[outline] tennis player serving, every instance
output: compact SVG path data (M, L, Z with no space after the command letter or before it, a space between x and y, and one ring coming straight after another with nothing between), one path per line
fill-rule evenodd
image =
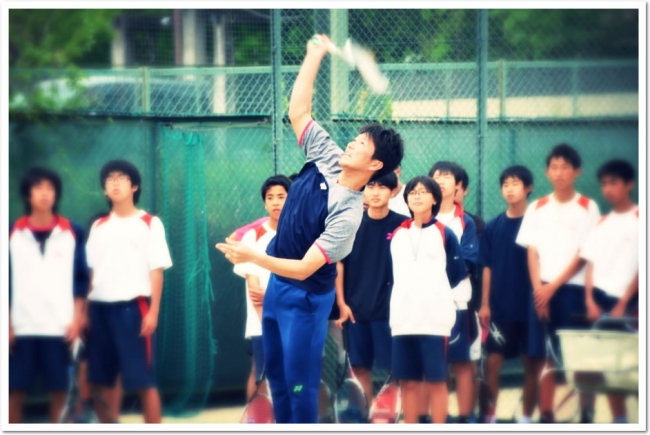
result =
M289 117L298 141L306 156L306 163L293 183L278 224L276 237L269 245L266 254L256 252L229 238L215 246L233 263L251 262L272 272L265 296L262 324L267 376L270 385L276 423L317 423L318 395L321 374L321 359L327 331L327 319L335 299L336 262L350 253L363 213L363 198L361 190L368 182L392 171L400 164L403 156L403 141L396 131L374 124L363 126L344 151L336 145L329 135L311 116L314 83L322 60L328 52L329 37L319 34L320 44L308 42L306 55L295 82L290 100Z

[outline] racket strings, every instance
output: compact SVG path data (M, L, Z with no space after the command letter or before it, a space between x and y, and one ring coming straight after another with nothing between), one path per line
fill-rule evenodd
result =
M241 423L254 424L263 424L274 423L273 407L269 397L262 395L258 395L253 397L245 409L241 419Z

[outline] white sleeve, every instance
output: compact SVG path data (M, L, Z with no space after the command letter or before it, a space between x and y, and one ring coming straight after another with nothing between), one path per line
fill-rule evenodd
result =
M95 259L95 245L94 241L95 237L94 238L95 232L95 222L91 227L87 240L85 248L86 250L86 256L88 267L92 270Z
M588 261L594 261L595 255L597 251L598 232L595 227L587 236L584 242L581 247L579 255L582 258Z
M592 200L589 201L588 214L587 219L583 228L582 235L581 233L580 243L583 244L589 235L594 232L594 230L598 224L601 216L599 210L598 205Z
M528 248L529 246L533 247L537 247L536 232L536 211L537 201L535 201L529 205L524 216L521 226L516 239L516 244Z
M233 269L234 273L240 276L245 279L247 274L251 274L254 269L255 265L251 263L240 263L235 265ZM255 250L256 238L256 229L251 229L245 233L241 240L241 243L250 248Z
M164 226L158 217L154 216L151 221L149 255L149 268L152 270L161 268L166 269L172 267L172 262L166 239Z

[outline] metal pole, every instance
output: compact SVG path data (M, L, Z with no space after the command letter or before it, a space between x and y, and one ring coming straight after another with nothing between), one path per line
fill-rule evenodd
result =
M484 180L486 179L486 163L485 137L487 130L487 62L488 40L488 17L487 10L483 9L477 11L477 25L478 83L477 120L477 147L479 159L478 190L478 208L477 212L479 216L484 216L486 200L483 187Z
M174 53L175 65L179 66L183 64L182 59L182 39L181 16L181 12L179 9L175 9L173 13L174 42Z
M278 174L278 154L279 148L282 144L283 113L282 96L282 76L281 67L282 63L281 40L281 9L273 9L271 22L272 66L273 96L273 124L272 128L274 157L274 173Z

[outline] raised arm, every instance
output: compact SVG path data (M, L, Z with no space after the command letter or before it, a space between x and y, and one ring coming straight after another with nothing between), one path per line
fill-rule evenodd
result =
M297 138L300 140L305 129L311 120L313 90L316 77L322 60L327 53L327 46L329 42L329 38L324 35L319 35L320 41L318 45L314 44L311 40L307 43L307 53L294 84L290 100L289 111L289 118Z

